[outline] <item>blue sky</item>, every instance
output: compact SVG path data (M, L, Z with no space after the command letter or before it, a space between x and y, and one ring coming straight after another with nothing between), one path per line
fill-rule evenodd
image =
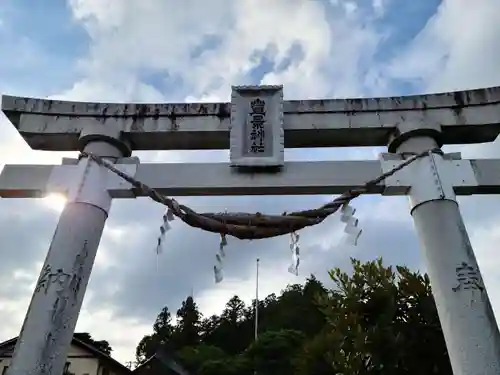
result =
M2 3L0 15L2 21L0 36L0 53L8 58L3 60L0 76L4 85L14 92L28 85L39 94L47 94L48 90L62 90L73 82L75 78L75 73L74 65L77 59L87 51L90 39L85 30L72 19L70 10L64 1L57 0L46 2L41 2L26 0L7 0Z
M92 39L82 23L77 22L73 16L71 7L65 0L52 0L48 2L39 2L31 0L5 0L2 4L1 14L0 53L8 58L1 63L0 77L5 87L14 94L28 85L35 95L49 95L68 88L82 72L77 68L78 60L86 55L91 47ZM374 62L382 64L390 59L402 47L409 43L424 27L437 10L442 1L432 0L409 2L402 0L393 0L382 16L377 16L371 0L357 1L357 17L363 18L375 30L383 35L377 48L374 60L359 63L360 80ZM273 61L273 51L277 46L272 43L255 49L252 58L259 62L245 77L245 81L252 83L259 82L268 71L280 72L291 64L299 62L303 56L302 44L298 42L290 46L285 58L279 62ZM142 81L163 92L169 91L171 87L182 83L182 77L169 74L168 70L145 68L138 72ZM221 43L222 37L208 34L204 36L190 52L192 59L198 59L203 52L215 49ZM422 88L420 83L395 79L390 82L390 95L400 95L418 93ZM330 22L335 22L335 15L328 19L328 14L336 14L338 7L333 5L327 0L317 0L324 5L325 18ZM367 88L367 94L375 90ZM16 64L9 63L15 58Z
M207 0L67 0L3 0L0 4L0 93L88 101L143 102L228 101L231 84L284 84L285 99L403 95L500 85L499 0L342 0ZM362 197L355 202L364 232L357 248L340 246L335 218L303 233L301 275L297 278L286 273L289 261L287 237L250 243L230 241L226 281L213 285L212 265L217 237L176 223L168 238L168 248L158 260L153 252L163 208L144 199L114 202L77 328L111 342L118 360L131 360L138 340L151 329L153 319L166 303L174 311L192 288L204 314L220 311L229 297L236 293L249 302L253 294L254 257L262 258L262 295L282 289L289 282L302 282L311 271L326 281L327 267L347 265L350 255L366 260L382 255L388 263L404 263L418 270L425 267L404 198ZM0 340L17 334L58 217L58 208L36 200L13 201L1 200L0 207L0 255L9 262L0 262L0 320L6 323L0 327ZM466 223L489 289L498 290L500 279L497 274L498 207L494 196L462 199ZM282 212L291 208L308 208L324 203L328 196L300 197L187 198L182 201L202 211L220 210ZM3 163L60 163L63 154L31 151L5 118L0 114L0 142ZM292 150L286 153L287 160L358 159L374 158L385 148ZM227 151L206 152L139 152L142 162L228 161ZM488 145L457 147L466 156L499 157L498 142ZM500 292L490 294L496 311L500 308ZM121 335L125 326L129 335Z

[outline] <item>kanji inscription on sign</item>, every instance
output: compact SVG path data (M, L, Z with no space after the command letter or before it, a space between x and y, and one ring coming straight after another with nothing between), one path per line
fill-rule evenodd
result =
M233 86L231 109L230 152L231 166L238 166L275 167L284 165L283 120L283 91L282 86Z
M251 118L250 123L250 146L248 151L253 154L265 153L265 146L264 142L265 138L266 110L266 102L263 100L258 98L250 102L250 106L251 110L250 115Z

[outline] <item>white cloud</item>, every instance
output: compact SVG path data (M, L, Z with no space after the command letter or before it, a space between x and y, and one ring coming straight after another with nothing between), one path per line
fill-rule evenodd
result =
M238 295L246 304L250 304L256 295L256 267L255 262L249 264L245 273L253 276L245 279L238 278L225 278L223 282L219 284L214 288L208 291L204 291L199 294L195 293L195 298L200 308L206 316L220 313L229 299L234 295ZM288 284L293 283L302 282L304 277L297 278L290 274L285 272L276 272L276 264L266 265L265 261L261 260L259 268L259 298L263 299L266 296L272 293L277 293ZM286 269L285 264L282 269Z
M396 57L390 69L390 73L396 78L420 80L425 91L448 91L468 89L500 85L500 71L497 66L500 59L500 51L498 47L498 38L500 34L500 25L497 20L500 9L500 3L495 0L480 0L472 2L465 0L444 0L436 13L429 21L424 29L405 50Z
M174 88L174 92L200 97L208 96L227 99L231 84L249 83L245 75L258 65L259 60L254 57L257 51L266 52L277 65L285 60L292 45L299 43L303 49L303 59L280 73L270 73L263 79L265 83L285 83L287 96L320 96L332 91L345 96L361 93L356 67L363 60L369 60L376 47L379 36L355 16L345 17L346 9L340 8L327 17L323 3L292 0L281 0L270 2L259 0L226 1L221 0L204 3L193 0L171 12L174 2L155 0L146 0L139 2L115 1L112 8L105 2L85 0L72 0L71 4L75 18L83 22L93 40L91 54L80 63L90 80L104 81L116 88L125 85L141 70L155 69L173 76L182 76L183 89ZM208 35L218 40L215 45L193 59L192 52L203 45ZM358 7L353 2L348 11L353 14Z
M75 83L72 88L60 94L49 97L49 99L62 100L86 101L115 102L160 102L165 101L164 95L156 89L150 85L145 84L139 81L134 76L120 77L119 82L98 80L87 78Z
M384 15L387 5L388 1L386 0L373 0L372 3L372 7L373 5L374 12L377 17L381 17Z

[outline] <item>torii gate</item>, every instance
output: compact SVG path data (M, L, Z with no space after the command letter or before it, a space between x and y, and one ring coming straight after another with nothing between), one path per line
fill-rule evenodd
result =
M425 257L436 303L454 374L459 375L498 375L500 371L500 333L459 210L455 195L500 194L500 159L461 160L460 154L444 154L434 151L444 144L468 144L494 141L500 132L500 87L440 94L387 98L283 101L282 86L233 86L232 103L125 104L84 103L3 96L2 110L32 149L57 151L83 151L80 160L65 159L62 165L6 165L0 176L0 196L4 198L41 197L50 192L64 192L70 197L58 224L20 334L8 375L61 375L112 198L132 198L145 194L102 165L105 161L163 195L184 196L194 195L337 194L364 188L365 183L401 164L409 156L419 153L421 158L370 189L367 193L409 196L411 211ZM344 146L388 146L388 153L373 161L285 162L283 148L338 147ZM175 164L142 164L130 157L132 150L191 150L195 149L231 149L231 163ZM435 150L422 156L425 150Z

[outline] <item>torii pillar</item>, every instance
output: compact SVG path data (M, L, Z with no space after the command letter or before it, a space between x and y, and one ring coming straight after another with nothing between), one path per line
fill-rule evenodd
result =
M433 294L454 375L500 374L500 333L475 255L461 215L450 172L456 174L455 179L468 178L465 172L445 169L442 155L430 153L428 157L418 160L408 167L406 171L411 186L408 192L411 213L417 232L430 280ZM400 155L421 153L441 146L441 130L439 125L432 124L426 129L419 128L418 125L404 128L389 142L389 151Z
M68 202L62 212L24 321L16 346L8 374L22 375L61 374L65 363L67 350L72 340L78 317L111 203L112 199L107 190L107 171L86 157L79 160L74 176L66 175L68 179L75 178L69 192ZM130 155L130 149L126 142L121 141L119 131L95 127L91 127L82 133L79 139L80 149L112 161Z

